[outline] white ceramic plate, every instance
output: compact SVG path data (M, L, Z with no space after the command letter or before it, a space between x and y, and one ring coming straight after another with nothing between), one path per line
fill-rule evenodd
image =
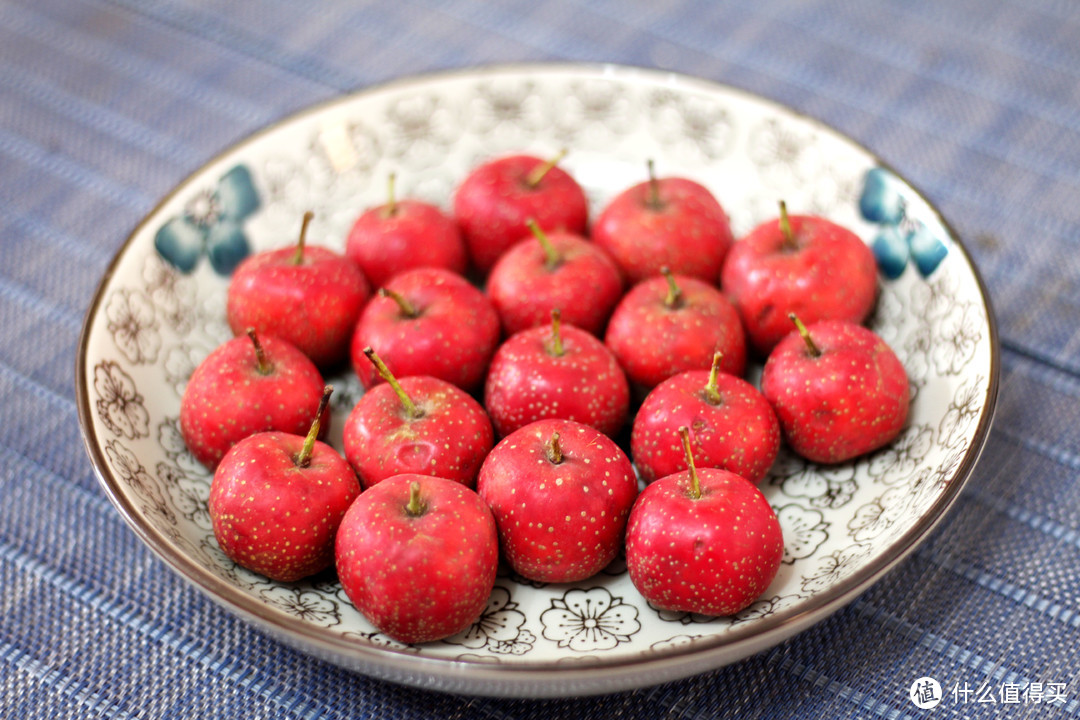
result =
M214 600L290 645L371 676L439 690L507 696L568 696L640 687L706 671L768 648L841 608L909 553L939 521L958 495L986 440L998 391L998 348L993 316L979 277L952 231L920 195L862 148L828 128L771 102L691 77L625 67L543 65L483 68L405 80L360 92L299 114L240 143L185 180L134 231L106 273L86 318L78 355L78 407L89 455L107 494L134 530L169 566ZM563 164L586 187L594 214L613 194L645 177L646 159L654 158L660 175L688 175L711 188L728 211L737 236L774 214L782 197L793 212L817 212L851 228L875 248L883 270L881 300L870 325L892 345L907 368L914 390L909 426L893 445L855 462L825 469L790 456L779 459L763 489L779 515L787 544L777 579L761 599L736 617L716 618L657 611L640 598L619 563L577 586L541 585L502 575L485 611L471 629L445 641L407 648L376 632L348 602L332 574L316 581L281 585L237 567L217 549L206 509L211 476L186 452L176 424L185 380L199 361L229 334L223 311L230 264L245 253L294 243L303 211L316 213L308 238L340 250L357 213L384 200L386 175L397 172L399 192L448 205L452 190L469 169L485 158L518 151L550 156L565 146L570 151ZM334 440L340 449L340 425L361 391L348 374L336 378Z

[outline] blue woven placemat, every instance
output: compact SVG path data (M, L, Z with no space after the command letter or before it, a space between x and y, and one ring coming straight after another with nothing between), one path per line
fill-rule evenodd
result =
M0 663L0 716L15 718L707 718L1042 717L1075 715L1080 707L1080 401L1080 267L1076 239L1080 223L1080 6L1068 0L940 1L833 3L805 0L497 3L408 0L392 3L194 2L190 0L3 0L0 4ZM175 184L231 143L303 106L394 77L446 68L527 60L604 61L669 69L743 87L823 120L871 149L918 186L955 226L986 280L999 321L1003 351L1000 404L990 441L967 489L942 526L912 556L844 610L788 642L738 664L681 682L598 698L540 701L470 698L423 692L350 674L287 649L234 619L177 578L132 533L99 490L82 446L74 398L73 364L83 314L109 261L133 227ZM924 676L938 680L942 701L930 712L908 699L911 685Z

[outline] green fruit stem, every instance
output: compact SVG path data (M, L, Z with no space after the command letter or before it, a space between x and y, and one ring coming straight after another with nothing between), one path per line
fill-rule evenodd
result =
M412 517L418 517L424 514L428 506L422 500L420 496L421 487L418 481L413 481L410 486L410 493L408 503L405 508L408 515Z
M382 217L387 218L392 217L397 214L398 209L395 192L396 177L396 173L391 172L388 177L387 184L387 188L388 200L382 211Z
M295 265L301 265L304 259L304 253L308 228L313 217L313 212L308 211L303 214L302 224L295 253L291 262Z
M548 444L547 453L548 460L553 464L560 464L563 460L563 455L560 443L560 436L558 432L554 432Z
M785 201L779 200L779 225L783 238L782 249L790 251L799 248L795 238L790 222Z
M654 162L651 158L647 160L649 191L647 202L647 206L654 211L660 211L663 207L663 203L660 197L660 191L659 182L656 175Z
M556 166L568 153L567 148L562 148L555 156L542 164L537 166L530 172L526 178L526 185L532 189L536 188L550 170Z
M530 218L526 221L529 228L540 244L544 252L546 258L545 265L549 271L553 271L562 263L562 258L551 242L548 236L540 227L535 220Z
M256 368L260 375L268 375L272 373L273 369L273 365L269 361L263 348L259 341L254 327L247 327L246 332L253 344L256 360Z
M708 381L704 389L704 393L707 399L711 404L716 405L720 404L721 398L718 388L718 378L722 357L722 352L716 351L713 356Z
M308 432L301 450L295 460L296 467L305 468L310 465L311 457L320 429L322 415L326 408L333 390L333 386L326 384L314 418Z
M565 351L561 335L561 314L560 309L556 308L551 311L552 325L552 330L550 350L551 354L558 357L564 355Z
M374 365L379 376L387 382L399 398L408 416L414 418L418 418L423 417L424 413L413 401L390 371L381 358L377 355L371 346L364 348L363 352Z
M701 495L699 478L696 469L693 458L692 450L690 445L689 430L687 426L681 426L678 430L682 443L685 457L687 461L691 483L689 493L689 497L695 500L700 499Z
M806 327L800 319L792 311L788 315L789 319L794 323L800 335L803 339L812 357L819 357L823 354L813 341Z
M661 272L667 280L668 286L668 291L663 302L667 308L675 309L681 307L683 302L683 294L681 288L676 284L673 273L667 266L661 268Z
M393 300L399 307L403 315L409 318L415 318L419 314L414 306L403 296L397 292L384 287L378 290L378 294L383 297L387 297Z

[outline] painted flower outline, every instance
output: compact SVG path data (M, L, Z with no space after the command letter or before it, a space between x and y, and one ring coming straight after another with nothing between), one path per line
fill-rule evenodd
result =
M582 653L612 649L622 642L630 642L630 636L638 632L641 627L638 617L638 608L623 601L622 597L614 597L606 588L599 587L586 590L576 589L568 591L563 597L551 599L551 606L541 614L540 619L544 626L543 637L556 642L559 647Z
M783 529L785 544L782 562L789 565L798 560L812 556L828 538L828 528L830 523L824 519L824 514L819 510L805 508L791 502L775 511Z
M98 396L95 405L100 418L107 428L116 435L132 439L149 436L149 414L144 404L144 398L138 391L132 379L116 362L106 360L94 367L94 389Z
M815 574L802 579L801 587L803 592L813 594L826 590L851 574L861 567L873 549L873 545L866 543L859 543L835 551L820 559Z
M205 188L190 198L181 214L170 219L157 232L153 241L158 254L168 263L184 274L193 273L203 255L207 257L213 270L220 275L230 275L238 264L250 253L250 247L242 223L260 207L260 199L249 170L244 164L238 164L225 173L213 188Z
M121 289L111 295L105 309L108 330L111 334L118 349L132 364L148 364L156 362L162 343L153 303L148 296L140 291Z
M529 648L515 646L521 644L531 647L531 642L518 643L524 632L529 638L533 635L521 629L526 620L525 615L517 609L517 603L512 602L510 591L503 586L495 586L484 608L477 619L471 626L455 636L445 639L446 643L462 645L469 648L478 649L486 646L494 652L521 654Z
M307 622L326 627L337 625L341 622L339 610L337 603L319 593L297 586L281 586L275 585L261 590L260 594L267 603L278 608Z

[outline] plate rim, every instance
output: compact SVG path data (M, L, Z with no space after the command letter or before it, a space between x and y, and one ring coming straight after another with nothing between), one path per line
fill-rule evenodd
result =
M130 528L157 557L210 600L276 638L324 659L376 678L439 691L503 697L557 697L606 693L649 686L721 667L772 647L843 608L908 556L940 524L970 478L986 444L997 409L1000 377L1000 342L997 323L985 281L957 232L924 193L881 157L856 140L819 119L770 98L733 85L680 72L617 63L525 62L482 64L418 73L360 87L294 111L233 141L191 171L145 213L116 250L98 284L82 321L75 361L75 396L82 440L99 484ZM282 128L372 93L459 78L556 73L673 83L678 87L738 95L811 123L863 151L878 166L892 173L925 203L971 271L987 319L990 367L983 408L970 445L947 486L917 522L868 564L807 601L805 608L794 614L781 613L693 644L692 649L672 648L637 657L622 657L610 662L554 664L547 662L495 663L423 656L394 649L361 644L296 618L279 614L195 562L142 518L111 473L95 430L88 386L87 365L92 326L120 262L143 231L177 195L185 191L215 164Z

